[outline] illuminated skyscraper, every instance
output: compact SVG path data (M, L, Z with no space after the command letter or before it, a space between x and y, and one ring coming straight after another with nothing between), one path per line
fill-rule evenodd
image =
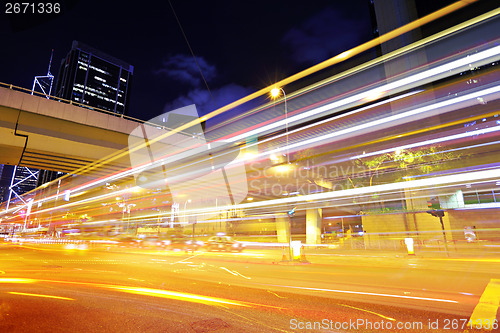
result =
M106 110L118 114L127 114L127 107L128 97L130 90L130 83L133 73L133 66L82 43L77 41L73 41L71 50L61 62L55 89L55 96L83 104L88 106Z
M119 115L127 114L128 98L130 91L130 84L133 73L133 66L123 61L102 52L78 41L73 41L71 49L65 58L62 59L55 88L54 96L80 103L91 108L103 109ZM61 172L45 170L40 170L37 182L38 186L62 176Z

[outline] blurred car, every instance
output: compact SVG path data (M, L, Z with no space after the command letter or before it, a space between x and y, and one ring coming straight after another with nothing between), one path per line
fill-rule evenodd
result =
M143 248L153 248L162 247L163 245L163 243L161 239L157 236L148 236L140 238L139 239L139 246Z
M233 239L229 236L212 236L207 242L206 247L208 251L216 251L214 250L230 252L236 251L241 252L244 248L244 244Z
M124 235L126 236L123 236L115 238L115 239L117 242L118 246L123 247L136 247L139 245L139 241L134 237L129 235Z
M200 248L204 246L204 242L182 235L172 235L169 240L163 241L166 249L173 250L196 251L200 249Z

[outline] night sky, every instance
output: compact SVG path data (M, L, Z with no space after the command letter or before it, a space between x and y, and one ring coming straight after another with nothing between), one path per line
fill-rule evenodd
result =
M55 49L51 73L57 77L60 62L70 49L73 40L78 40L134 65L134 73L128 115L145 120L167 111L194 103L202 113L215 109L168 1L162 2L136 1L130 2L78 1L61 1L62 9L59 15L4 14L5 6L3 2L0 23L2 50L0 54L0 82L31 88L34 75L46 75L51 51ZM333 1L190 1L170 0L214 97L216 106L220 107L226 104L370 39L372 30L367 0Z
M5 14L6 1L1 1L0 24L1 49L0 56L0 82L31 89L34 76L46 74L52 48L54 52L51 73L57 77L60 63L70 49L73 40L78 40L133 65L134 70L128 115L145 121L162 113L194 103L200 113L204 114L340 53L373 38L369 4L369 0L341 0L235 1L219 0L201 1L187 0L118 2L87 0L62 0L60 14ZM450 3L455 0L417 0L418 16L425 15ZM215 105L203 81L172 9L172 5L209 86Z

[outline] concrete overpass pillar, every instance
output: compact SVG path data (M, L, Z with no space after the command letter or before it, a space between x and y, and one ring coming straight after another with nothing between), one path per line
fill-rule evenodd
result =
M216 222L216 225L214 229L218 232L216 233L226 233L227 231L227 223L225 219L224 218L223 214L219 214L218 218L218 222Z
M306 244L321 244L321 236L322 214L322 209L306 209Z
M277 241L281 243L288 243L290 235L290 228L289 217L285 214L281 215L279 215L275 217L276 228L277 232Z

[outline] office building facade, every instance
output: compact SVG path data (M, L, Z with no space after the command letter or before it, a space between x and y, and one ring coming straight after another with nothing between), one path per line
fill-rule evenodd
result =
M61 62L55 89L55 96L76 102L94 108L102 109L120 115L127 114L128 98L130 91L130 85L133 73L133 66L78 41L73 41L71 49L67 55Z

